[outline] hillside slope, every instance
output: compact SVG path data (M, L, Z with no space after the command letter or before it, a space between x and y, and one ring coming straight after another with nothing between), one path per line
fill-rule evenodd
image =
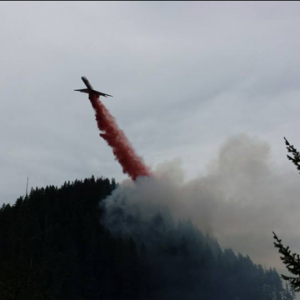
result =
M292 293L283 287L279 276L274 269L267 270L258 265L253 264L250 258L235 254L231 249L222 250L218 244L212 237L205 235L189 221L183 221L166 228L166 222L173 222L170 215L166 221L165 215L158 213L152 222L153 238L148 235L142 238L113 236L100 222L105 212L99 207L99 202L111 194L117 185L113 180L93 177L82 181L69 182L58 188L53 186L33 189L27 197L20 197L14 205L3 205L0 212L0 299L7 300L28 299L60 299L64 300L95 299L131 299L171 300L182 299L228 300L273 299L294 299Z

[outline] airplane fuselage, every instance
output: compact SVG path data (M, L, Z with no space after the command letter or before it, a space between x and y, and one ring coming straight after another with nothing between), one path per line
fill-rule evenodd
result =
M85 84L88 89L93 90L93 89L87 78L83 76L84 77L81 77L82 80Z

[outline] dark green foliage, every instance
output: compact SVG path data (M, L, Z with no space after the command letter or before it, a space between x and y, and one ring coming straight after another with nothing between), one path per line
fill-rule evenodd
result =
M282 256L280 257L282 261L286 266L289 272L290 272L298 277L292 277L281 275L282 278L290 283L292 287L295 292L300 292L300 260L299 255L295 253L291 253L289 246L284 247L277 235L273 231L274 239L275 239L274 246L278 248L279 252ZM286 138L284 137L287 150L293 156L287 155L287 158L292 161L300 172L300 154L294 146L290 144Z
M0 211L0 300L40 300L44 299L71 300L101 299L106 300L171 300L182 299L229 300L236 299L245 300L294 299L290 292L283 288L278 274L273 270L267 270L253 264L249 257L237 256L229 249L223 251L215 240L202 234L191 222L182 222L170 230L164 225L165 221L162 215L158 215L152 232L164 232L164 234L155 237L151 243L147 237L141 242L128 237L118 238L112 235L100 222L104 213L98 204L116 188L115 182L107 179L93 177L83 181L67 182L60 188L52 186L33 189L27 197L20 197L14 205L3 205Z
M282 256L280 258L286 266L289 272L299 277L293 277L282 275L281 276L284 280L289 281L295 292L299 292L300 290L300 258L298 254L294 253L292 253L288 246L284 247L281 241L273 231L274 238L275 240L274 245L277 249L278 247L279 252Z
M127 240L115 240L99 223L102 212L98 207L99 201L109 195L116 186L115 182L107 179L97 179L93 177L82 181L76 181L72 183L66 183L59 189L53 186L39 189L33 189L28 197L18 199L13 206L4 205L0 211L0 299L120 299L118 295L127 294L130 287L125 286L123 278L128 277L127 271L119 266L126 265L127 260L135 260L136 252L132 247L132 242ZM136 276L133 271L130 276ZM136 280L129 277L131 281Z
M286 138L283 139L285 139L285 143L287 148L287 151L292 154L292 156L288 155L287 154L287 158L293 162L293 163L297 168L300 172L300 154L294 146L290 144Z

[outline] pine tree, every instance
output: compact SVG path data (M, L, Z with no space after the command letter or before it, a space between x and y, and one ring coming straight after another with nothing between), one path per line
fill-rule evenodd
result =
M282 240L278 238L278 237L273 231L273 236L275 240L274 245L282 256L280 257L282 261L286 266L287 270L291 273L297 277L293 277L287 276L282 274L281 277L290 283L295 292L300 292L300 258L298 254L291 252L289 246L285 247L282 243ZM287 155L287 157L296 167L300 172L300 154L296 148L288 142L289 141L284 137L287 150L291 155Z
M276 234L273 231L274 239L275 239L274 246L279 249L279 253L283 256L279 257L286 266L287 270L298 277L293 277L282 275L281 276L283 279L289 282L293 288L295 292L299 292L300 290L300 258L298 254L294 253L293 254L287 245L287 247L283 246L282 241L282 240L278 238Z

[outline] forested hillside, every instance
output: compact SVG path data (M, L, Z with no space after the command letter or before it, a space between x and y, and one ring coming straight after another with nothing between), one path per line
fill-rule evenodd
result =
M153 231L156 237L150 240L148 235L141 241L129 236L115 237L101 223L104 212L99 205L117 186L114 180L93 177L82 181L69 182L58 188L53 186L32 189L28 196L19 198L14 205L3 205L0 211L0 300L59 299L63 300L96 299L129 299L157 300L164 299L243 300L249 299L282 300L294 299L292 293L283 287L279 276L274 269L264 270L262 266L253 264L250 258L235 254L231 249L222 250L213 238L204 234L189 221L181 221L171 230L164 230L164 217L158 213L153 222Z

